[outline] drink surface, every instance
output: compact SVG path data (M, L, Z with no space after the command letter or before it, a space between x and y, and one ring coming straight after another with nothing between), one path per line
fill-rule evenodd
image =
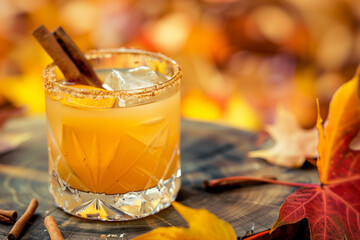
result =
M112 104L116 105L116 99L101 100L89 99L72 99L68 103L66 99L56 100L46 94L46 107L48 134L49 158L49 165L50 173L55 172L69 187L86 192L113 194L126 193L132 191L138 191L154 187L161 179L165 180L175 173L180 166L179 154L180 94L178 90L156 101L141 105L126 107L107 107ZM96 103L98 108L90 108L85 105ZM78 85L73 87L89 89L88 87ZM108 71L102 71L101 75L108 75ZM101 108L101 104L106 105L106 108Z

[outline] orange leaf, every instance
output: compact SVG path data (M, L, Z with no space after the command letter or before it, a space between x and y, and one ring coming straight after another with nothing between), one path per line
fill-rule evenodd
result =
M177 202L173 202L172 205L178 212L189 224L189 228L175 227L161 227L149 232L134 239L135 240L157 240L162 239L175 240L179 239L180 240L236 240L236 236L234 231L231 225L227 222L217 218L217 217L204 209L193 209L189 207L183 205Z
M357 171L353 171L352 162L348 160L345 165L342 161L337 160L340 158L345 158L345 147L342 151L342 146L349 146L359 133L360 121L360 109L358 93L360 68L353 79L346 83L335 93L331 102L328 119L329 119L324 130L321 117L318 114L318 120L317 125L319 132L319 142L318 146L319 158L317 162L320 179L323 184L331 183L335 181L339 181L345 178L349 178L359 174ZM342 176L343 172L346 172L346 175ZM353 145L357 145L354 141ZM345 171L341 171L343 168Z

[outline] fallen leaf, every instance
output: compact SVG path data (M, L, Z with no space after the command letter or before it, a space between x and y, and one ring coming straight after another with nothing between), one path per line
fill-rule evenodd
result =
M308 219L310 231L311 239L315 240L320 239L359 239L360 231L360 151L356 151L350 148L350 144L359 133L360 123L360 109L358 92L359 82L358 78L360 70L357 75L350 81L346 83L335 93L331 102L327 125L324 130L322 124L322 120L319 114L317 125L319 132L319 146L318 144L319 158L317 162L321 184L317 187L303 188L296 191L286 199L280 210L278 218L271 231L283 225L298 222L304 218Z
M275 145L271 148L258 150L249 152L247 156L254 158L262 158L273 164L288 167L301 167L306 159L307 158L317 157L317 152L318 134L316 128L305 130L300 127L293 114L283 108L278 108L277 110L275 122L273 125L267 125L265 129L275 141Z
M193 209L189 207L183 205L177 202L173 202L172 205L183 218L188 222L189 228L175 227L161 227L133 239L134 240L157 240L162 239L175 240L179 239L180 240L236 240L236 236L234 231L232 227L229 223L218 218L214 215L204 209Z

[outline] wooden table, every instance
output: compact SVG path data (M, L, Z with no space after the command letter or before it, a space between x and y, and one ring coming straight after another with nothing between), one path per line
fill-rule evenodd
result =
M247 152L255 148L256 134L246 132L224 126L186 120L182 120L181 154L182 166L182 186L177 201L194 208L205 208L219 217L229 222L233 227L237 236L241 237L254 227L256 233L270 228L277 218L279 208L288 195L297 188L268 184L252 186L212 193L206 192L202 186L203 179L237 175L259 176L264 175L276 175L280 180L311 183L319 182L316 168L290 169L274 166L260 159L250 159L246 157ZM125 222L105 222L84 220L67 214L55 207L52 197L48 191L48 181L45 120L42 116L38 118L16 119L7 123L3 132L9 132L16 133L27 132L31 134L31 139L25 142L16 150L0 156L0 209L16 209L21 215L25 210L31 198L38 198L39 206L34 216L24 230L21 239L50 239L43 223L44 218L47 214L54 216L57 221L65 239L100 239L101 235L112 235L106 239L129 239L158 227L175 226L187 227L186 223L172 207L166 209L155 215L142 219ZM0 239L5 239L12 225L0 223Z

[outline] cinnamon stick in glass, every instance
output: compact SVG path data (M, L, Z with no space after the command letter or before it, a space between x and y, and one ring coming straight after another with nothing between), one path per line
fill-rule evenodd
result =
M57 41L55 37L47 30L45 26L42 25L32 32L33 35L41 45L43 48L49 55L51 57L69 82L75 82L81 84L86 84L87 82L77 67L62 48L62 47Z
M90 63L69 36L62 27L58 27L52 34L53 34L57 41L79 69L81 73L85 75L88 85L91 85L100 88L102 88L102 83L98 77L97 76Z
M90 63L64 30L63 28L59 27L58 29L51 33L47 30L45 26L42 25L33 31L33 35L41 45L44 49L54 61L64 75L67 81L85 85L89 85L94 86L99 88L103 88L101 80L97 76Z

